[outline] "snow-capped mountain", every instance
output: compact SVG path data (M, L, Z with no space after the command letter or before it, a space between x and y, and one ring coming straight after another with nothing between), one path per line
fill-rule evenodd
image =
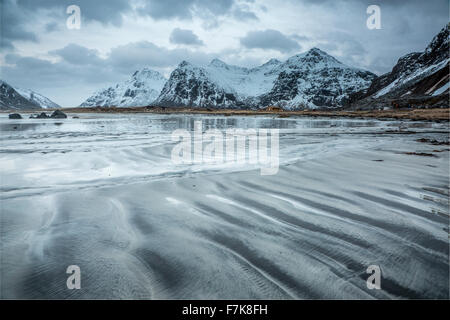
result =
M420 98L422 102L429 97L443 95L448 104L449 70L449 30L450 24L447 24L432 40L423 52L414 52L401 57L391 71L375 79L366 92L362 93L357 104L377 103L386 104L386 101L396 99L416 99ZM440 103L437 99L433 98L431 104ZM407 102L410 105L412 101Z
M59 108L61 107L49 99L31 90L27 89L14 88L5 82L0 80L0 109L5 110L26 110L48 108Z
M61 108L61 106L44 96L29 89L19 88L16 87L15 90L21 95L25 98L39 105L41 108L46 109L50 108L51 109L56 109Z
M157 72L147 69L135 72L131 78L125 82L98 92L84 102L81 106L114 106L123 107L156 105L174 107L175 106L254 109L277 106L287 109L352 107L359 108L365 105L369 108L383 107L400 99L407 99L406 105L412 105L410 98L420 97L418 104L427 105L448 105L448 98L444 95L448 92L449 82L449 24L435 36L424 52L412 53L400 58L392 71L379 77L368 71L347 66L320 49L314 48L304 53L296 55L282 62L273 58L263 65L253 68L248 68L229 65L217 59L212 60L208 66L197 66L185 61L179 64L167 80Z
M267 92L271 89L276 78L280 71L279 70L282 63L276 59L272 59L259 67L251 68L247 68L229 65L218 59L213 59L209 65L205 68L213 81L225 88L235 91L239 97L243 98L254 97L258 96Z
M80 105L82 107L93 107L97 106L108 107L123 107L146 106L154 102L159 95L162 88L166 80L159 72L145 68L135 72L130 79L116 85L99 91L95 93Z
M206 68L197 67L185 61L183 61L171 74L169 79L164 86L155 104L159 105L176 106L219 106L224 108L240 106L241 102L233 88L228 85L224 86L216 81Z
M317 48L313 48L307 52L289 58L285 63L281 65L281 70L272 88L268 93L263 95L260 100L263 106L272 105L279 106L287 109L306 108L329 107L340 107L347 103L349 96L363 88L367 88L377 76L371 72L347 66L325 52Z
M173 71L155 103L159 105L230 108L260 108L270 105L277 105L288 109L326 107L337 107L342 105L350 94L367 87L376 76L371 72L349 67L317 48L313 48L307 52L293 57L284 62L273 59L258 67L252 68L246 68L229 65L215 58L207 67L196 66L184 61Z
M188 62L184 61L173 71L169 79L162 90L155 104L171 106L188 106L207 107L232 108L242 108L250 106L256 102L255 97L269 91L273 84L279 72L280 61L273 59L259 67L249 69L247 68L229 65L215 58L207 67L198 67Z

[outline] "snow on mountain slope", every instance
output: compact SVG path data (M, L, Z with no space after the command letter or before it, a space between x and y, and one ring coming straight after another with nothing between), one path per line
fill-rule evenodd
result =
M261 97L260 101L263 106L274 105L282 107L286 109L309 108L328 107L340 107L346 103L350 95L364 88L367 88L377 76L371 72L347 66L325 52L317 48L313 48L307 52L289 58L285 63L281 65L281 70L271 90L266 94Z
M28 110L46 108L60 108L60 106L53 102L49 99L31 90L27 89L14 88L5 82L0 79L0 109L5 110Z
M61 108L61 106L55 103L46 97L29 89L19 88L16 87L15 90L21 95L28 100L37 104L42 108L45 109L49 108L56 109Z
M256 96L260 95L270 90L279 72L280 61L273 59L269 61L261 66L254 68L247 68L229 65L215 58L208 66L202 67L195 66L189 62L183 61L172 73L169 79L163 89L156 103L161 105L180 106L219 107L220 108L237 108L249 106Z
M366 95L374 98L402 96L418 94L427 95L433 95L434 91L445 85L448 81L449 49L449 28L450 24L447 24L432 40L424 51L411 53L400 58L390 73L381 76L373 82Z
M161 105L174 106L212 107L225 108L259 108L271 105L278 105L288 108L336 107L341 105L350 94L368 86L376 76L370 72L348 67L319 49L314 48L307 52L290 58L284 62L273 59L258 67L252 68L246 68L229 65L215 58L207 67L198 67L186 62L181 63L172 73L156 102Z
M213 72L207 68L198 67L184 60L171 74L169 79L164 86L156 102L157 105L178 106L191 106L208 107L212 106L226 108L237 107L241 106L241 102L236 91L219 72L215 72L215 67L211 68Z
M232 88L240 97L248 97L257 96L267 92L272 88L274 82L280 71L281 62L275 59L273 59L258 67L252 68L247 68L229 65L215 58L205 69L213 80L221 86Z
M94 106L110 107L114 106L119 107L123 107L146 106L154 102L158 96L166 80L160 73L149 69L145 68L135 72L130 79L111 87L99 91L95 93L80 105L82 107L96 107Z

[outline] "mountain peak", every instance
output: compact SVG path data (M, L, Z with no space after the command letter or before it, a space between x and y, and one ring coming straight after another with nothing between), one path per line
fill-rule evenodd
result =
M26 89L15 88L10 85L4 81L0 80L0 109L17 109L15 110L24 109L39 109L49 107L61 107L47 98L33 91Z
M425 50L423 54L423 60L432 60L436 61L441 60L448 58L449 44L449 35L450 23L448 23L432 40L429 44Z
M262 65L263 66L267 66L272 65L281 64L281 61L277 60L279 59L272 58Z
M338 107L344 105L350 95L362 88L367 88L376 76L370 72L348 67L340 63L325 52L316 47L308 51L290 58L285 62L281 62L276 59L271 59L263 65L251 69L227 64L219 59L213 59L208 66L188 67L185 61L172 74L154 104L158 105L202 107L235 108L257 107L281 104L286 108L295 108Z
M145 67L143 69L135 71L129 79L110 87L98 91L82 103L80 106L85 107L97 107L95 106L109 107L113 106L118 107L128 107L143 106L151 104L158 96L166 80L166 78L160 73L154 70Z
M133 79L150 79L148 78L157 79L165 78L160 73L154 70L153 70L146 67L142 69L135 71L133 75L132 76Z
M335 58L324 51L315 47L305 52L296 55L290 58L286 61L287 64L293 66L300 66L304 64L313 65L317 65L328 66L332 65L339 66L345 66Z
M178 66L179 68L183 68L189 66L193 66L191 63L185 60L183 60Z
M309 50L308 50L307 54L312 54L323 55L328 56L328 54L324 51L316 47L314 47Z
M420 97L421 101L424 96L429 96L442 95L448 87L449 33L450 24L448 22L431 41L423 52L413 52L400 57L391 71L381 76L374 80L366 92L361 98L364 102L375 103L382 102L385 97L399 97L400 105L408 100L413 101L416 97ZM433 98L433 105L438 106L448 106L448 94L440 97L444 98Z
M226 67L229 65L227 64L221 60L216 58L214 59L210 62L209 66L218 67Z
M334 62L336 62L340 63L337 59L330 55L326 52L316 47L313 47L305 53L305 56L308 57L316 57L324 59L330 59Z

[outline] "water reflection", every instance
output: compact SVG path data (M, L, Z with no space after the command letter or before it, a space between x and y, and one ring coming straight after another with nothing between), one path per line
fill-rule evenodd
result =
M332 132L335 129L399 127L414 129L440 127L447 129L449 125L428 122L364 120L358 119L337 119L297 117L281 118L274 116L233 116L211 115L181 115L129 114L79 114L75 120L72 115L69 119L56 122L46 119L25 119L18 121L12 121L4 117L0 117L0 131L9 133L30 131L50 134L54 132L61 132L79 134L141 134L171 132L177 129L193 130L195 121L202 121L203 130L214 129L225 130L229 128L254 129L264 128L291 129L325 129L330 128Z

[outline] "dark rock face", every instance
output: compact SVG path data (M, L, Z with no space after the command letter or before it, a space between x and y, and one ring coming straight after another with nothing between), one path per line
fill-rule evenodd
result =
M401 74L410 74L417 67L416 62L419 57L421 53L414 52L404 56L399 59L397 63L393 68L391 72L383 75L374 80L370 86L367 90L365 96L369 96L377 92L391 83L398 78Z
M277 106L289 109L327 107L338 107L346 103L351 94L363 88L367 88L376 75L370 72L348 67L318 48L314 48L305 53L294 56L283 62L273 59L262 65L251 69L228 65L217 59L213 60L208 67L197 67L184 61L173 71L156 102L157 105L174 106L206 107L227 108L263 108L267 106Z
M263 95L261 99L262 105L266 106L282 100L291 100L296 97L298 93L298 89L297 80L301 77L300 72L286 72L282 71L279 75L277 80L274 85L272 89L267 95Z
M358 91L362 88L366 88L377 76L371 72L348 67L318 48L313 48L305 54L295 56L287 60L285 64L287 68L282 72L278 76L271 91L261 97L261 102L263 106L273 105L283 107L287 104L292 108L339 107L347 103L350 95Z
M90 97L79 106L83 107L130 107L145 106L154 102L154 101L158 96L166 80L160 73L147 68L134 72L130 79L111 87L99 91Z
M12 87L5 82L0 80L0 110L24 110L41 109L40 105L25 98L21 95Z
M59 110L55 110L51 115L50 118L56 118L60 119L67 118L67 115L63 112Z
M185 61L183 61L172 73L169 80L165 84L158 99L158 105L165 106L179 106L224 107L239 107L244 105L239 101L235 94L227 91L219 86L210 79L205 71L201 68L196 67Z
M375 79L367 90L362 90L350 96L349 102L353 108L364 106L369 109L393 105L410 105L445 106L449 107L448 96L448 89L438 91L439 89L448 87L449 77L449 30L450 24L447 24L432 40L424 52L414 52L401 57L391 71Z
M30 116L31 119L51 119L49 118L58 119L62 119L67 118L67 115L63 112L59 110L55 110L50 116L43 112L39 114L35 114Z
M49 116L44 112L41 113L36 115L30 115L30 118L33 119L42 119L49 118Z
M377 76L371 72L339 67L330 67L319 71L303 70L301 69L289 72L281 72L275 82L271 91L261 97L261 102L262 106L267 106L271 105L283 107L287 104L295 108L328 107L336 108L345 105L351 95L368 85ZM299 101L292 106L293 99Z
M14 114L9 114L9 119L22 119L22 116L21 115L17 113L12 113Z

